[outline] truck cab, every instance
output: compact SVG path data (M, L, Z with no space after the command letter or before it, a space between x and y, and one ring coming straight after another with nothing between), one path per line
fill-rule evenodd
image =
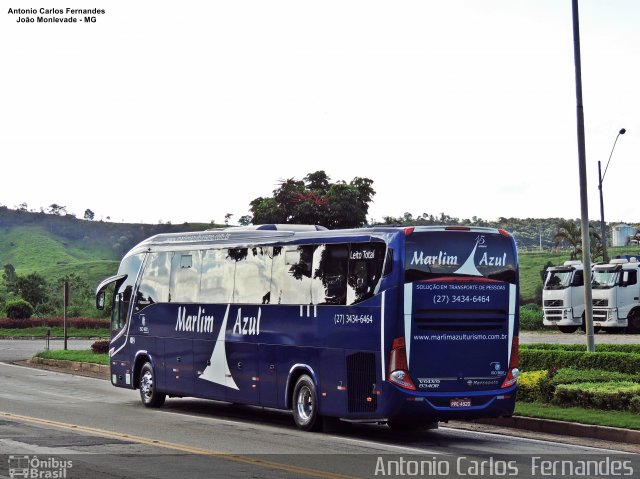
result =
M594 327L602 328L611 332L617 332L625 328L630 332L640 332L640 284L638 280L638 271L640 263L635 256L628 259L624 258L612 259L610 263L595 265L593 269L592 282L592 292Z
M581 261L573 260L565 262L562 266L555 266L548 268L543 290L543 325L557 327L563 333L573 333L584 324L584 273Z

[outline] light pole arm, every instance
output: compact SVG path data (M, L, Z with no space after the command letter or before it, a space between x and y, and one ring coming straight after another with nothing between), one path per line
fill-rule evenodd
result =
M605 168L604 174L600 177L600 181L599 186L601 190L602 183L608 169L609 163L612 157L613 152L615 148L617 141L617 140L621 133L619 132L616 137L614 141L614 143L608 159L607 164ZM599 163L599 168L600 166L600 161Z
M600 209L601 231L601 241L603 249L603 262L608 263L607 241L606 232L606 226L604 220L604 214L603 197L602 184L603 176L601 172L601 163L602 162L598 161L598 173L599 181L598 185L599 191Z

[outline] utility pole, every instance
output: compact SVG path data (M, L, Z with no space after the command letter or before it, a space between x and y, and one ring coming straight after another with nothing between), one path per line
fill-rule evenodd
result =
M584 273L585 327L587 339L587 351L595 353L592 294L591 285L591 273L589 223L587 189L586 160L586 154L584 124L584 116L582 94L581 67L579 25L578 0L572 0L573 33L574 39L574 57L576 90L577 130L578 146L581 219L583 262Z

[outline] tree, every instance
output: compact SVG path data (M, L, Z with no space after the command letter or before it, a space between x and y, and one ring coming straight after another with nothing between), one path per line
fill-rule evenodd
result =
M14 283L17 277L15 270L15 267L10 263L8 263L4 265L4 267L3 278L4 282L8 289Z
M242 215L238 220L239 225L244 226L250 225L252 221L252 217L249 215Z
M84 213L84 219L89 220L91 220L90 221L94 219L95 215L93 211L89 209L86 209Z
M32 273L24 277L18 275L15 280L8 290L12 292L28 302L35 307L47 301L47 293L46 289L47 283L43 277L36 273Z
M229 221L233 215L234 214L228 213L226 213L224 217L225 226L228 226L229 222Z
M56 215L60 215L63 213L67 214L66 213L66 206L62 206L55 203L54 203L49 206L49 213L52 214Z
M261 197L254 199L250 204L253 224L273 223L313 224L322 225L332 228L346 228L364 226L367 222L366 217L369 205L375 192L372 187L373 181L367 178L356 177L349 184L341 180L331 184L330 179L323 170L308 174L303 180L297 180L293 178L281 180L277 189L273 191L273 196L265 198Z
M568 244L571 249L570 254L570 259L573 260L580 258L582 255L582 235L581 228L577 221L567 220L562 219L558 222L556 231L553 238L556 247L563 243ZM600 236L597 232L593 224L589 224L590 250L590 255L592 259L602 255L602 245Z

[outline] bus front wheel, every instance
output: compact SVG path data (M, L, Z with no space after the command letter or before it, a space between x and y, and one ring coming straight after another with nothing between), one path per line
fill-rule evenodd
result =
M142 367L139 377L139 385L140 395L143 405L147 407L154 408L160 407L165 403L166 395L157 391L156 386L156 382L153 367L148 361Z
M296 382L293 393L293 418L298 428L307 431L318 430L322 424L318 412L318 404L316 388L312 379L307 375L302 375Z

